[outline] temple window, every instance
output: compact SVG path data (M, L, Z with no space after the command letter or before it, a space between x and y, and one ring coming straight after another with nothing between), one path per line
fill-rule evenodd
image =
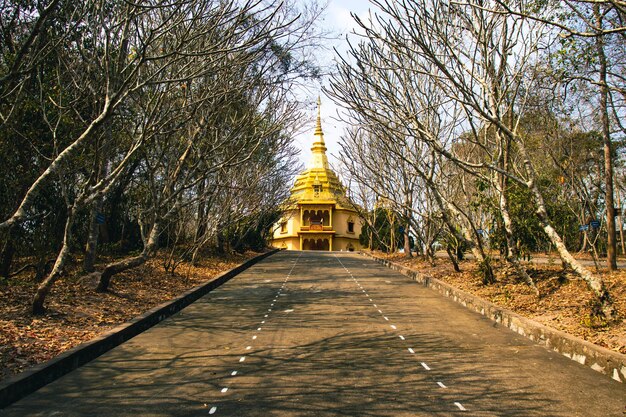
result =
M319 193L322 192L322 186L320 185L313 185L314 192L316 196L319 196Z
M282 221L280 227L281 229L281 233L287 233L287 222L283 221L283 223Z
M348 229L347 228L348 233L354 233L354 222L352 221L348 221L347 225Z

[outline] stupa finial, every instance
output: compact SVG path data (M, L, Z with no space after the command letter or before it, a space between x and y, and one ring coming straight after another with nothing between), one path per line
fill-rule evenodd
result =
M317 117L315 130L314 134L317 135L322 135L323 137L323 133L321 125L321 98L318 94L317 107Z
M311 150L312 152L312 158L309 164L309 168L315 168L328 169L328 162L326 154L327 149L324 140L324 136L321 125L321 98L318 96L317 104L318 108L316 124L314 134L314 138Z

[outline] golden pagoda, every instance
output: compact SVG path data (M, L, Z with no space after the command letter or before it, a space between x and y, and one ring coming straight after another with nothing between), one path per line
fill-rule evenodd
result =
M359 238L362 225L357 213L346 196L344 188L335 174L329 166L321 123L320 106L322 101L318 98L318 108L316 125L314 133L314 141L311 149L312 155L307 168L298 175L291 190L291 195L285 206L282 219L275 225L272 246L292 250L352 251L361 249Z

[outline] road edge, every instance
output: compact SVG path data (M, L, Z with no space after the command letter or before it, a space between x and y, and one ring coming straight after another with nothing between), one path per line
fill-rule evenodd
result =
M28 369L0 383L0 409L4 408L70 372L87 363L176 313L223 284L258 262L280 251L280 249L272 249L220 274L212 279L191 289L179 296L155 307L127 322L91 340L66 351L48 361Z
M474 295L470 294L442 281L399 264L375 256L369 253L361 251L360 253L391 269L396 271L454 301L472 311L476 312L548 349L555 351L582 365L590 368L622 383L626 383L626 355L605 348L594 344L572 335L549 327L494 304Z

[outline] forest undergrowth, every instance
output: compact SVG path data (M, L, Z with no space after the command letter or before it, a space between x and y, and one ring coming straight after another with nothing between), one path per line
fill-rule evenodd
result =
M163 258L159 256L136 268L122 273L113 280L111 290L102 294L95 291L97 280L76 271L70 273L56 285L51 293L46 314L39 316L32 316L30 306L37 283L26 274L14 277L10 281L0 283L0 379L5 379L35 365L46 361L73 347L97 337L158 305L174 298L194 287L208 281L219 274L234 267L257 254L251 251L241 255L204 258L197 267L186 263L178 267L175 274L164 272Z

